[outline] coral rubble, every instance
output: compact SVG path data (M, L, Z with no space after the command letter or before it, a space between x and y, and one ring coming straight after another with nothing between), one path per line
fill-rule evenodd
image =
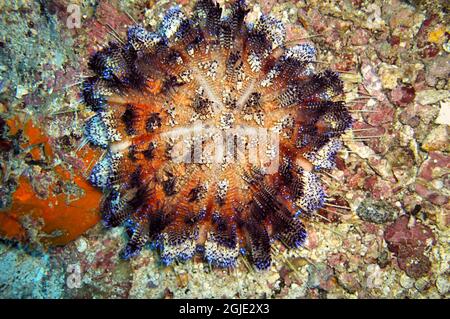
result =
M127 225L130 240L123 252L125 258L136 256L147 241L160 248L163 263L169 264L176 260L186 260L199 253L211 264L223 267L235 266L239 253L248 250L252 261L259 270L269 268L271 261L270 240L277 239L291 249L303 244L307 233L296 214L302 217L324 206L325 197L317 171L334 168L334 157L341 146L339 138L351 124L351 117L340 97L343 92L343 83L336 72L328 70L315 73L316 49L307 43L286 47L284 24L268 15L261 15L254 24L244 22L248 10L244 0L230 3L227 16L222 15L223 8L208 0L196 2L191 19L176 7L169 9L156 32L151 32L139 25L130 26L125 43L114 42L92 56L88 64L95 75L84 81L83 94L85 103L96 113L87 121L85 135L91 144L106 149L105 154L93 168L89 178L92 184L102 189L106 196L102 206L103 220L107 226ZM257 149L262 168L251 157L251 152ZM174 148L184 148L178 158L173 157ZM271 153L264 163L266 153Z

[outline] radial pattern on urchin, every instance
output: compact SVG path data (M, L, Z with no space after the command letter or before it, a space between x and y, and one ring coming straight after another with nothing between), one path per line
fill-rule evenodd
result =
M170 9L155 32L138 25L130 26L126 41L110 44L90 58L89 66L94 75L85 81L83 91L85 103L96 113L86 121L85 135L89 143L106 151L92 169L89 179L92 184L102 189L105 195L101 207L104 224L110 227L126 225L130 241L121 253L126 259L137 255L147 242L159 249L163 263L168 264L176 260L184 261L200 254L208 263L221 267L233 267L240 253L247 254L258 269L269 268L271 261L271 244L276 239L289 248L297 248L305 242L306 231L301 220L324 205L324 194L317 171L333 168L335 155L341 144L339 137L351 126L351 117L339 97L343 92L343 85L337 73L327 70L316 74L315 67L316 50L310 44L300 44L290 47L285 45L285 30L283 24L270 16L261 15L255 24L244 21L248 11L244 1L236 1L224 9L210 0L199 0L190 18L177 7Z

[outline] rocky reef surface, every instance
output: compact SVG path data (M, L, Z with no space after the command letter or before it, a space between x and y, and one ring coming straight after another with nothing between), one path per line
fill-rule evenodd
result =
M87 58L109 39L123 36L134 19L154 27L174 1L124 1L54 0L50 1L10 1L0 3L0 264L0 298L221 298L449 298L450 149L448 141L450 118L450 95L449 91L450 53L449 7L447 1L315 1L247 1L251 9L250 19L262 13L269 13L286 23L288 39L313 42L318 51L318 63L341 72L345 85L346 97L355 121L353 130L345 136L345 149L339 153L337 168L324 175L327 193L335 200L308 225L309 236L305 248L287 252L281 245L275 248L273 266L266 272L255 271L242 257L235 269L227 270L215 268L197 260L163 267L156 253L148 248L131 261L121 260L118 253L127 241L124 229L106 230L99 221L98 204L102 195L85 182L85 178L93 161L101 154L82 145L83 123L90 113L80 101L79 85L87 74ZM192 5L191 1L177 0L188 11Z

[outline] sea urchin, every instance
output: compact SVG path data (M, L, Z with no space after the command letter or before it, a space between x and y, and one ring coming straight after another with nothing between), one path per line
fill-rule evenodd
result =
M317 171L334 167L334 155L341 146L339 138L351 125L351 118L343 102L338 100L343 91L343 85L337 73L327 70L315 73L315 49L309 43L287 47L283 23L263 14L254 25L244 21L248 11L244 1L235 1L225 11L211 0L198 0L189 19L177 6L168 11L157 31L152 32L139 25L130 26L126 41L109 44L90 58L89 66L94 75L84 82L83 91L84 102L96 113L86 121L85 136L90 143L106 151L93 168L89 178L90 182L104 191L104 197L101 207L104 222L109 228L125 224L130 238L122 254L125 259L137 255L147 242L160 250L163 264L186 260L198 254L211 264L222 267L234 267L239 254L248 252L253 264L260 270L271 265L271 242L277 239L290 249L304 244L306 232L301 220L324 205L324 194Z

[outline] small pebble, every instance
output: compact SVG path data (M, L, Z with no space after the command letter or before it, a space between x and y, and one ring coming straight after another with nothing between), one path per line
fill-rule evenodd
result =
M76 246L77 250L79 253L83 253L87 248L88 247L88 243L87 240L82 237L80 237L76 242Z

